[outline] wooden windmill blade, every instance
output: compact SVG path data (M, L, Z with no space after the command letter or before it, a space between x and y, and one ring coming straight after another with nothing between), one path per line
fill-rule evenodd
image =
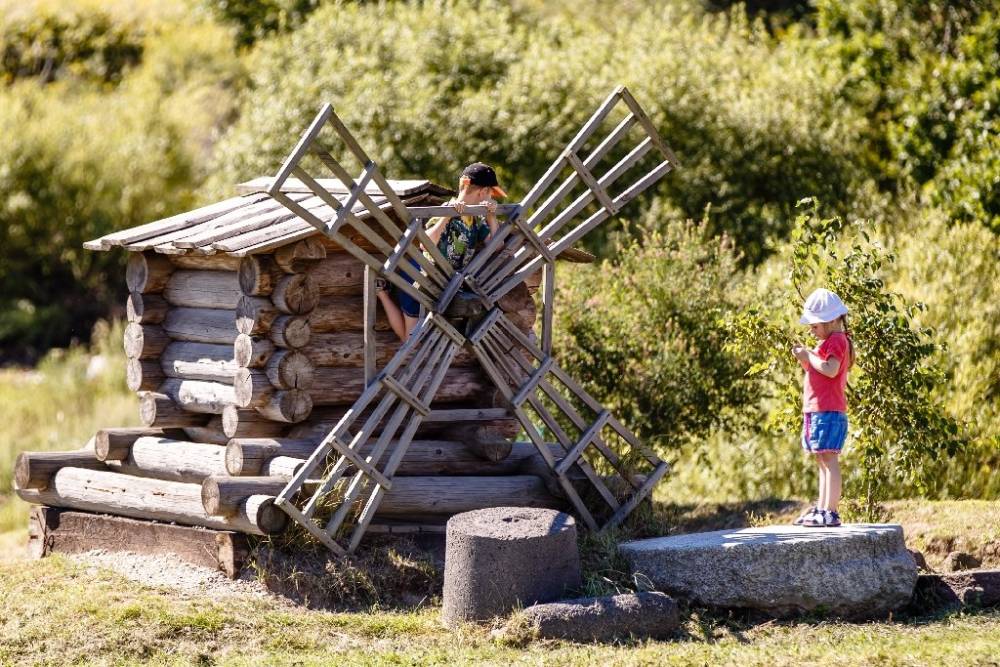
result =
M622 85L610 94L522 201L522 218L508 225L485 252L468 269L469 280L493 303L518 284L609 218L679 164L670 148L662 139L634 97ZM579 154L616 113L624 115L582 159ZM645 165L653 156L658 156L649 168ZM622 189L618 181L632 182Z
M557 365L551 350L555 264L554 258L676 167L676 158L627 89L620 87L611 93L521 203L521 216L512 218L466 270L466 281L474 285L488 303L494 303L536 271L543 270L542 313L540 345L526 337L496 307L468 339L481 363L500 390L579 515L588 526L605 528L619 524L650 493L669 466ZM579 156L608 121L614 125L583 157ZM554 456L546 443L554 440L562 454ZM622 118L614 119L616 110L625 112ZM571 480L574 469L581 475Z
M363 150L330 105L325 104L280 168L267 192L287 208L343 247L348 252L426 308L432 306L454 273L453 269L427 236L420 219L414 218L387 181L378 167ZM280 190L286 180L293 176L299 179L309 191L327 205L326 211L307 210ZM328 174L341 181L349 193L340 199L318 183L321 176L315 174ZM357 179L352 177L342 160L337 160L329 146L330 139L338 142L349 160L360 166L361 172ZM372 245L385 259L373 255L346 235L349 230ZM427 251L425 255L418 243Z
M417 429L430 410L430 404L455 356L466 339L438 314L428 313L418 325L409 339L369 385L351 408L319 444L310 457L277 497L276 503L318 539L336 553L343 555L356 548L384 495L392 486L392 479ZM338 534L352 517L356 526L347 547L338 542ZM374 438L374 446L362 456L362 448ZM357 470L348 482L344 477L350 468ZM386 463L381 462L391 443L393 447Z

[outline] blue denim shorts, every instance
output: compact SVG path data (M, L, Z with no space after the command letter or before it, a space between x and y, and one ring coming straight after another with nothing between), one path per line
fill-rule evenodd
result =
M419 317L420 303L406 292L399 290L398 293L400 308L404 314L410 317L415 318ZM411 257L406 258L415 269L417 276L420 272L419 264ZM406 271L400 271L401 275L412 285L415 280L415 276L411 277Z
M841 412L814 412L810 413L804 413L801 443L804 450L811 453L826 452L839 452L845 443L848 427L848 422L846 414Z

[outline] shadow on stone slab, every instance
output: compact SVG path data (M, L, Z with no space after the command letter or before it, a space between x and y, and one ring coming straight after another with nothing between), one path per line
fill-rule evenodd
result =
M581 598L531 606L523 610L523 615L537 630L538 636L542 638L562 639L580 642L607 642L632 638L641 639L668 639L675 634L679 626L679 612L677 603L666 594L655 592L635 593L593 598Z

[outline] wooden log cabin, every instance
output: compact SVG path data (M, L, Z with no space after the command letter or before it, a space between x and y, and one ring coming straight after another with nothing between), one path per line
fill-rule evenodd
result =
M264 192L270 181L265 178L242 184L236 197L90 241L85 247L99 252L122 248L129 253L126 271L128 325L124 337L128 387L136 392L141 428L107 426L77 451L21 454L16 466L16 492L27 502L60 510L33 511L32 535L46 544L87 544L58 534L52 512L72 510L201 527L232 534L278 534L290 525L288 518L273 502L276 495L365 387L365 340L373 341L375 368L385 364L400 346L379 307L376 318L364 317L364 265ZM532 444L514 441L520 429L471 353L461 353L448 372L380 510L373 532L441 531L447 518L456 512L501 505L562 507L564 503ZM537 316L532 292L538 281L530 280L499 303L514 323L530 336ZM425 180L389 181L407 206L441 204L452 192ZM316 215L331 214L328 206L292 179L281 190ZM147 544L157 534L172 544L188 544L174 532L138 530L130 524L127 529L92 530L92 534L137 535ZM349 193L337 180L322 185L343 202ZM569 251L566 259L588 261L586 253ZM98 517L76 516L67 526ZM231 562L219 564L230 573L238 568ZM372 330L364 332L364 322L373 320Z

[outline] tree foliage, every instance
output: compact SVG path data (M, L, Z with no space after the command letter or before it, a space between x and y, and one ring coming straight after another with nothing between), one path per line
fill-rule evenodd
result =
M865 222L848 228L839 217L821 218L815 200L802 202L810 208L798 217L791 235L789 288L778 302L753 306L731 320L732 348L752 351L757 357L747 373L764 378L776 403L770 413L769 428L792 433L801 425L801 370L789 350L802 337L788 325L795 322L805 296L816 287L825 286L839 295L848 307L851 334L857 360L849 375L848 411L851 422L850 450L854 464L847 479L847 491L871 507L893 489L926 490L931 484L932 463L940 457L953 457L967 441L958 421L946 412L934 393L943 384L945 375L935 360L941 346L931 329L914 323L924 304L910 302L885 286L884 272L896 259L870 239Z

